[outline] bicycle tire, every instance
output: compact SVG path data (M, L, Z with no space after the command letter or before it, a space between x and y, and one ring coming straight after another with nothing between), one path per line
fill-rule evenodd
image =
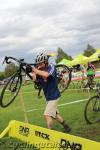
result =
M61 93L62 93L68 88L71 81L71 72L68 66L60 64L58 65L56 65L57 75L59 72L58 68L59 70L59 68L63 70L67 70L66 71L68 74L67 73L68 77L67 83L63 88L63 89L60 88L61 82L59 82L59 77L57 77L58 79L58 88L60 92Z
M84 111L84 115L85 119L88 124L92 124L100 121L100 100L99 96L94 96L90 98L86 104ZM98 105L98 109L96 108L94 109L96 110L93 110L95 106L96 107L97 107L96 104L97 106L97 102L99 106ZM90 113L92 113L92 117L91 114ZM92 107L92 111L91 110Z
M16 73L12 75L4 86L1 92L0 99L0 103L1 107L5 108L9 106L15 99L18 94L21 87L22 81L22 76L17 73L19 72ZM17 85L19 84L19 86L15 93L11 91L11 86L10 89L10 90L9 89L7 90L7 89L9 85L12 86L12 84L15 84L13 83L15 79L16 78L18 77L18 80L15 82L18 82ZM6 95L6 91L8 91L10 91L11 94L11 92L14 93L14 96L8 100L7 101L6 105L4 102L6 98L4 100L4 95ZM13 89L14 91L14 88ZM9 96L9 93L8 94ZM8 98L8 97L7 96L7 98Z

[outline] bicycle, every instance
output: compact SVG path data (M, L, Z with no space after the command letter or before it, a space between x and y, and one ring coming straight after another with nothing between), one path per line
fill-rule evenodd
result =
M96 85L97 91L97 95L94 96L90 98L86 104L84 111L84 116L87 123L92 124L100 121L100 83L99 83L97 84Z
M24 59L20 59L20 60L17 59L12 57L8 57L6 56L3 63L6 62L8 64L12 63L12 61L16 61L14 62L18 63L18 68L16 72L11 76L5 84L1 92L0 97L0 103L1 107L5 108L9 106L15 99L19 92L22 84L22 80L23 72L31 79L29 80L32 80L32 76L30 74L31 70L32 72L32 67L30 66L36 66L36 64L29 64L25 62L24 63ZM65 91L65 89L67 89L70 83L71 79L71 74L70 70L67 66L63 65L56 65L57 75L58 86L59 90L61 93ZM65 70L65 68L68 74L68 81L64 87L62 88L61 89L62 85L62 82L60 76L59 78L59 74L61 74L62 70ZM35 87L37 87L38 90L40 87L40 83L38 81L34 81L36 82L33 82Z

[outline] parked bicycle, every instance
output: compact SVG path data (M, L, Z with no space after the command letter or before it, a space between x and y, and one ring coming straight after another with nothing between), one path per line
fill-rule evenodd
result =
M16 61L14 62L18 63L18 68L16 72L11 76L5 84L1 92L0 97L0 103L1 107L5 108L6 107L7 107L14 101L20 90L22 83L22 76L23 72L25 74L32 80L32 77L30 73L32 70L32 65L37 65L35 64L29 64L24 61L24 59L21 59L19 60L15 58L11 57L5 57L4 62L6 62L8 64L12 63L12 61ZM56 65L57 72L58 86L59 90L61 93L65 91L65 89L67 89L70 83L71 79L71 74L70 70L67 66L63 65ZM62 79L60 75L61 75L63 70L66 70L66 76L67 74L66 82L67 80L66 84L63 84L64 81ZM40 87L40 83L39 85L38 81L35 81L34 83L36 88L37 86L38 90Z
M90 98L86 104L84 112L84 115L86 122L90 124L95 123L100 121L100 84L99 82L96 86L97 90L97 95L94 96Z

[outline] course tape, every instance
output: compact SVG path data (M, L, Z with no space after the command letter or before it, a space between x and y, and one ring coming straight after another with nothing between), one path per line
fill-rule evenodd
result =
M75 136L52 130L38 126L13 120L9 124L10 128L9 132L9 136L12 137L16 138L27 143L25 146L29 146L28 144L31 144L31 146L35 145L34 146L41 150L100 150L100 143L90 140L76 136Z

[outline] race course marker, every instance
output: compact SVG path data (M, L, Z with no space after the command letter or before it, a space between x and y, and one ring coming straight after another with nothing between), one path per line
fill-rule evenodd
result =
M72 136L74 135L67 134L53 130L49 130L49 129L34 125L13 120L9 123L7 130L6 128L7 131L4 130L4 131L0 136L1 139L8 131L10 137L16 138L28 144L34 145L36 147L41 150L100 150L100 143L98 142L97 142L83 138L76 136ZM9 132L8 130L9 128Z

